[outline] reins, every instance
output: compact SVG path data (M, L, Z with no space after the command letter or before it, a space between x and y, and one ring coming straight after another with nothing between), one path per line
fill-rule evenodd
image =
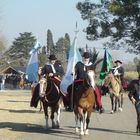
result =
M49 95L50 95L53 88L53 83L54 85L54 86L59 96L60 92L60 91L57 85L51 80L50 79L51 83L51 86L49 87L51 87L47 93L46 94L46 90L44 96L44 102L45 100L48 104L52 104L58 101L59 99L59 98L53 101L49 101L47 97Z

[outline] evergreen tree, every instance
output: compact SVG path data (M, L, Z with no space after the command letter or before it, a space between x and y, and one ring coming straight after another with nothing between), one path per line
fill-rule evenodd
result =
M33 36L31 32L25 32L23 33L18 34L20 35L20 36L16 38L13 42L12 46L3 54L3 56L2 60L7 62L7 64L10 64L12 66L26 66L28 62L29 57L30 57L29 53L34 46L35 42L36 42L36 38Z
M47 34L47 46L46 46L49 54L54 54L55 52L55 47L53 41L53 36L51 30L48 29Z
M4 40L0 38L0 55L2 55L6 48L4 42Z

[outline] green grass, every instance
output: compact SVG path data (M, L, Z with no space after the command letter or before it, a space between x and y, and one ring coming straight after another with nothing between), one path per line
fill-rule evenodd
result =
M130 80L135 79L139 78L138 77L138 72L136 71L127 71L129 72L125 72L124 76L125 78Z

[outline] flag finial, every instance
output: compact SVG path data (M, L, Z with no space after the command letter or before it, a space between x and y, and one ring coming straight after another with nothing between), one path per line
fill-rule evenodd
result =
M76 27L75 31L75 35L76 37L79 31L78 28L77 20L76 23Z

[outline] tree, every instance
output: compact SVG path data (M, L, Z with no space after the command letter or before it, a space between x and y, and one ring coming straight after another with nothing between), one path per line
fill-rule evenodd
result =
M6 48L5 46L5 42L3 38L0 38L0 55L2 55Z
M70 43L71 45L70 38L70 37L68 33L66 33L64 39L65 39L65 43L66 53L68 51L69 53L70 47Z
M4 60L8 63L13 66L26 66L29 58L30 57L29 53L34 46L35 42L36 42L36 38L33 36L31 32L23 32L25 33L21 33L20 32L19 37L16 38L13 42L12 46L5 52L3 56L3 60Z
M125 45L130 46L127 48L129 52L132 51L136 53L140 53L140 6L140 1L138 0L101 0L101 3L94 3L89 1L79 2L78 3L76 7L80 12L83 20L88 20L89 24L85 31L87 35L87 39L91 40L95 40L101 38L110 37L110 41L111 43L106 44L112 47L121 47Z
M57 42L56 43L55 50L56 50L55 54L57 54L58 59L62 62L64 67L66 67L66 63L68 58L68 56L70 49L70 38L67 32L64 37L59 38Z
M46 63L47 59L46 50L46 46L44 46L43 45L42 50L38 55L39 63L40 66L42 66Z
M136 66L138 74L140 75L140 58L139 60L136 56L134 59L135 60L133 60Z
M29 53L35 44L36 40L36 39L32 34L31 32L25 32L23 33L18 34L20 35L20 36L14 40L12 45L8 52L7 53L12 56L16 59L17 56L19 58L20 56L25 58L28 59L29 57Z
M51 30L48 29L47 34L47 49L49 54L54 54L55 52L55 47L53 42L53 38Z

